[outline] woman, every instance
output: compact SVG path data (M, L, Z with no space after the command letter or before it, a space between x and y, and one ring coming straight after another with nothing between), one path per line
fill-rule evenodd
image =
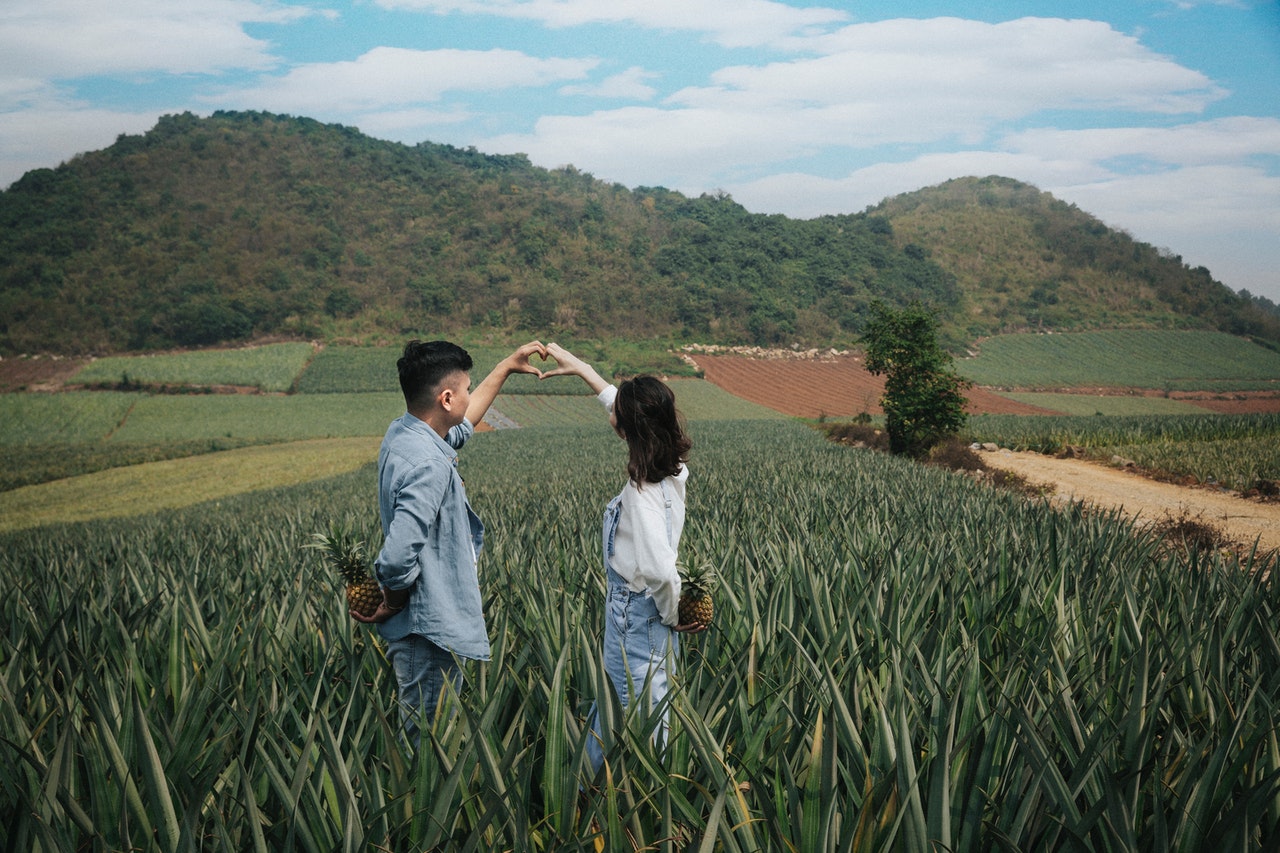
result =
M604 516L602 544L607 583L603 653L605 668L623 707L629 707L630 689L648 689L650 708L662 701L668 691L678 645L676 634L706 630L704 624L677 624L681 582L677 570L677 551L684 524L688 453L692 444L681 425L671 388L653 376L639 376L616 387L604 381L592 367L554 342L546 349L558 366L542 376L575 375L584 379L610 414L610 424L628 444L628 481L620 493L608 503ZM594 706L590 715L593 733L586 747L594 772L604 764L598 709ZM654 739L665 747L668 726L665 712Z

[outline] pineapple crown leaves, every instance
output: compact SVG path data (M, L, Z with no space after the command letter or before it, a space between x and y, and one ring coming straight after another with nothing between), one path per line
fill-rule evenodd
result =
M364 541L358 538L350 527L334 522L327 532L312 533L312 541L302 547L320 551L325 562L330 565L347 583L368 576L369 564L369 555Z
M691 592L704 592L709 595L718 584L718 574L714 566L710 562L704 561L693 565L678 567L678 572L682 585Z

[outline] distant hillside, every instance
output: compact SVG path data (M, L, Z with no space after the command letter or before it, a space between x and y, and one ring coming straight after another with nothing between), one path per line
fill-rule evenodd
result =
M99 353L214 344L266 337L372 340L473 329L555 336L694 339L714 343L830 345L854 341L871 300L922 301L938 311L950 342L1027 326L1086 328L1108 325L1212 328L1280 341L1280 317L1181 264L1024 185L1001 179L966 180L904 196L862 214L803 220L751 214L724 194L689 198L662 188L628 189L571 169L535 169L523 155L495 156L430 143L408 146L375 140L351 128L262 113L219 113L205 120L189 114L163 117L154 129L57 167L32 171L0 195L0 352Z
M868 212L890 219L898 245L927 247L928 256L956 278L962 301L954 322L971 338L996 330L1034 329L1077 330L1124 327L1204 328L1277 341L1280 313L1270 300L1234 293L1213 279L1208 269L1186 267L1179 258L1107 226L1096 218L1029 185L1004 177L967 177L888 199Z

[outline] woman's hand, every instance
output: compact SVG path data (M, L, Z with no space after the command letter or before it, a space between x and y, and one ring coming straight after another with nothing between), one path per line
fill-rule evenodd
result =
M700 633L708 630L709 626L703 623L691 623L687 624L673 626L672 630L682 633Z
M585 369L589 369L588 365L580 358L569 351L559 344L552 342L546 346L546 355L555 360L557 366L551 370L543 371L543 378L554 376L565 375L575 375L582 376Z
M600 393L607 385L604 379L587 363L557 343L546 344L546 352L548 356L555 360L557 366L551 370L544 371L541 375L542 379L564 375L573 375L581 377L596 394Z

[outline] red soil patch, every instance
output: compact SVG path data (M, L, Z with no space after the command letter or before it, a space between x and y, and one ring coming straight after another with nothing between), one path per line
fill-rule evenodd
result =
M1280 413L1280 394L1273 392L1240 392L1227 395L1217 395L1211 396L1173 393L1172 397L1190 402L1199 407L1223 414L1243 414Z
M826 356L815 358L772 358L760 359L737 355L715 355L691 354L692 360L703 372L707 380L734 395L792 416L814 419L823 418L852 418L862 413L883 414L879 402L884 386L883 379L872 375L864 368L862 356L853 354ZM972 388L968 393L967 411L972 414L1055 414L1049 410L1017 402L981 388Z
M1162 390L1109 387L1067 388L1048 389L1057 393L1099 396L1140 396L1149 398L1164 397L1189 403L1201 408L1220 414L1259 414L1280 413L1280 390L1215 392L1211 391L1177 391L1167 392Z
M42 390L57 390L86 363L89 359L51 356L18 356L0 358L0 393L4 393L25 390L37 391Z

